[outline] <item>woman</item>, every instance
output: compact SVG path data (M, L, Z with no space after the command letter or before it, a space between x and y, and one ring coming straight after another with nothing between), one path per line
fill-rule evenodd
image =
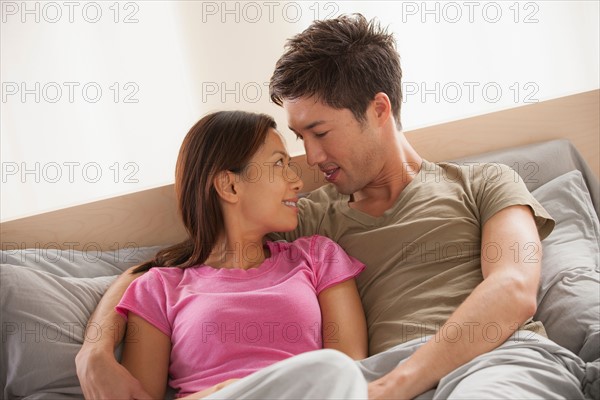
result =
M264 239L269 232L293 230L297 224L297 199L303 183L290 166L290 159L273 119L269 116L236 111L214 113L203 118L191 128L182 144L177 162L175 187L181 215L188 234L188 240L158 252L155 259L138 267L134 272L149 271L132 282L116 309L127 319L127 338L121 363L138 379L153 398L163 398L167 384L179 390L178 396L203 397L238 379L298 354L323 348L338 350L357 360L367 356L366 322L354 280L364 268L363 264L345 254L337 244L321 236L302 238L292 243L269 242Z

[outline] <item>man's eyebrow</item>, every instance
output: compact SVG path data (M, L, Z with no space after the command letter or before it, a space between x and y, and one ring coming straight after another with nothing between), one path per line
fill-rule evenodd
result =
M312 129L317 126L323 124L327 122L323 120L317 120L305 126L302 130L308 130ZM290 126L287 127L295 133L298 133Z

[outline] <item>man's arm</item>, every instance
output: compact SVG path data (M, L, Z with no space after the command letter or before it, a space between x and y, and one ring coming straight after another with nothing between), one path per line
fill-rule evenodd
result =
M539 281L542 250L539 238L531 210L526 206L512 206L499 211L484 224L482 232L482 254L481 258L482 272L484 279L456 310L436 335L420 348L405 362L383 377L369 384L369 398L412 398L434 387L443 376L476 357L494 349L506 341L514 331L536 312L536 299ZM487 324L498 326L499 337L487 341L483 328ZM463 330L459 340L448 341L439 332L454 332L457 326Z
M76 357L77 374L86 399L96 399L119 398L123 399L136 398L150 398L141 385L125 368L118 363L114 356L114 350L123 338L126 326L125 319L115 312L115 308L129 285L139 274L131 275L131 268L119 276L115 282L111 285L102 298L87 324L90 333L93 329L94 334L86 334L83 345Z

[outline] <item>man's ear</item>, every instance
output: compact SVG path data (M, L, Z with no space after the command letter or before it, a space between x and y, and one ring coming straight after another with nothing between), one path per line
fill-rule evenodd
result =
M238 182L234 173L230 171L221 171L215 175L213 180L213 184L220 198L225 201L229 203L236 203L239 199L237 188Z
M374 97L372 101L372 106L376 117L381 126L392 116L391 103L389 97L383 92L378 92Z

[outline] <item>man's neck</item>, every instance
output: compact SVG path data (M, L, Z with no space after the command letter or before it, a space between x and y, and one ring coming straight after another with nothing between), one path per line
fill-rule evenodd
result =
M393 207L403 190L414 178L420 170L423 159L414 149L405 138L403 134L399 134L397 145L388 155L388 158L382 170L375 179L363 188L352 195L349 204L350 207L375 217L383 215L385 211Z

